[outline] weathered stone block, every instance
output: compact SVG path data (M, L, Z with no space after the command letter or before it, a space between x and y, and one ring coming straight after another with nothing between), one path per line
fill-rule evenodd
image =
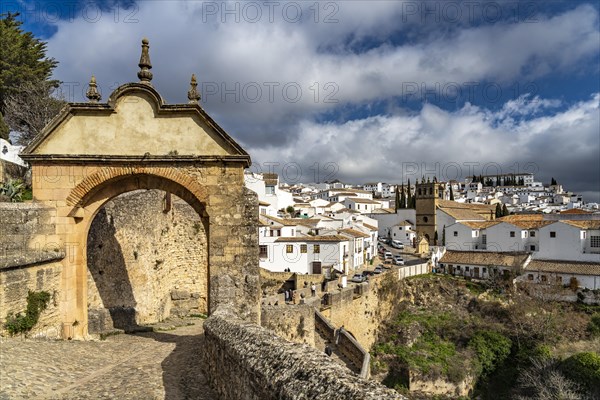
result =
M190 292L182 290L172 290L171 293L171 299L174 300L182 300L189 299L190 297Z

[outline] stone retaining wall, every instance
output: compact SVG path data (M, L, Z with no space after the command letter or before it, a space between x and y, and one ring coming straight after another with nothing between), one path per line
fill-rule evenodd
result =
M307 304L301 304L303 305L275 306L262 305L261 310L261 326L271 330L283 338L292 342L309 344L314 347L315 339L315 326L314 307Z
M353 399L362 400L406 399L395 391L373 382L361 378L336 363L323 353L309 346L291 343L265 329L253 324L236 320L232 313L219 310L204 322L205 338L205 345L203 350L204 364L210 384L217 392L221 400L296 400L300 399L339 400Z

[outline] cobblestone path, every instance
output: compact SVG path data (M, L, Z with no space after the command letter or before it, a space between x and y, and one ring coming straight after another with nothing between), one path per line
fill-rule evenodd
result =
M161 399L172 400L185 399L214 400L218 399L209 387L200 369L199 360L202 349L202 320L196 320L194 326L183 326L171 331L141 333L134 335L115 335L103 341L57 341L27 340L16 338L0 338L0 399L145 399Z

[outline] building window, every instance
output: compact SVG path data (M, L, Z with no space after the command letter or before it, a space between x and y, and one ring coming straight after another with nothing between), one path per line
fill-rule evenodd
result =
M542 275L541 277L541 281L543 282L547 282L547 277L546 275Z
M556 233L555 231L551 231L550 234L550 238L556 238Z
M274 195L275 193L275 186L265 186L265 193L268 195Z
M290 244L286 245L286 253L289 254L293 253L293 245L288 245Z
M510 237L515 237L515 231L510 231Z
M482 273L486 273L486 269L484 266L482 269Z
M428 217L424 216L423 219L423 220L426 224L428 221Z
M268 256L268 246L266 245L260 245L259 248L259 257L262 258L267 258Z
M300 247L300 252L303 253L307 253L307 246L306 244L302 244Z
M456 231L454 231L453 234L454 237L457 237L458 236L458 232Z
M320 246L319 244L315 244L314 246L313 244L313 253L318 254L320 253Z
M536 251L536 249L535 245L530 245L530 251Z
M528 274L527 278L528 278L529 281L533 281L534 277L533 274Z
M535 231L530 231L530 237L535 237Z
M590 247L596 248L600 248L600 236L590 236Z
M468 266L467 267L466 265L465 270L467 273L470 269L470 267Z
M558 284L562 284L562 276L557 276L556 279L556 283Z

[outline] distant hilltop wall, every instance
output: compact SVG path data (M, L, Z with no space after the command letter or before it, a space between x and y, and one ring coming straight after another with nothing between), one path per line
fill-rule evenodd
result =
M223 400L294 400L301 399L344 400L348 399L369 400L406 399L395 391L374 382L363 379L332 360L326 355L307 345L290 343L266 329L253 324L237 320L233 314L226 311L218 310L204 322L205 338L204 363L211 385Z

